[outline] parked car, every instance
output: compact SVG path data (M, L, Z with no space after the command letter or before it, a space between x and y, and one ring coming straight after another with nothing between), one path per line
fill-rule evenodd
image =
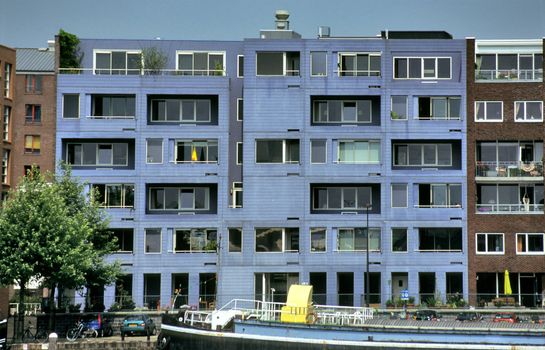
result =
M127 334L135 335L133 334L156 335L156 326L153 320L149 316L142 314L138 315L133 315L125 317L121 326L120 330L122 339Z
M106 318L100 318L96 316L94 316L90 318L86 318L84 321L86 324L87 328L91 328L97 330L98 334L98 336L105 337L114 335L113 334L113 327L112 327L110 319Z
M516 314L512 313L497 313L492 320L492 322L499 322L516 323L520 321Z
M442 317L434 310L419 310L413 315L413 319L416 320L439 321L438 320Z
M460 322L467 321L480 321L482 320L482 316L480 313L472 312L462 312L457 315L456 321L462 321Z

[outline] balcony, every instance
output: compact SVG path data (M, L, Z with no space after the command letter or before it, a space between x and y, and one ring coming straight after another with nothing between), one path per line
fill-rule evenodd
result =
M502 161L500 162L492 162L478 161L476 164L476 181L499 181L503 180L510 181L521 181L525 180L530 181L543 181L543 162Z
M498 69L496 70L481 70L475 71L475 80L478 81L521 81L543 81L543 69Z
M544 214L544 204L476 204L477 214L534 214Z
M226 76L226 72L225 69L103 69L81 68L58 68L58 74L67 75L121 75L119 76L128 75L161 76Z

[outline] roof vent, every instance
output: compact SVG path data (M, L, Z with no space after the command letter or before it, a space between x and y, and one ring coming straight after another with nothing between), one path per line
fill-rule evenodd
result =
M318 37L321 38L329 38L330 36L330 27L328 26L320 26L318 29Z
M289 22L288 20L289 16L289 12L285 10L277 10L275 14L276 20L275 22L277 31L278 30L289 30Z

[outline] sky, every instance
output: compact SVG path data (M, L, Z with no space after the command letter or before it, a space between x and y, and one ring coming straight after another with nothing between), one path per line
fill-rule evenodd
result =
M290 11L290 28L301 34L305 38L317 38L318 26L330 26L332 36L374 36L382 30L446 30L456 38L475 37L479 39L528 39L545 37L545 0L195 0L191 1L181 0L0 0L0 44L12 47L45 47L48 39L52 39L61 28L82 38L162 39L217 40L241 40L245 38L256 38L260 29L272 29L274 25L274 14L277 9Z

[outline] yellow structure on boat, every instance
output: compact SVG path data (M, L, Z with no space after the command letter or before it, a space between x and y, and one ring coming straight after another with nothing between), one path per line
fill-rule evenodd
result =
M281 322L288 323L298 323L313 324L316 320L316 314L314 313L314 309L312 305L312 299L313 287L310 285L294 285L296 284L290 286L288 293L286 305L281 308Z

